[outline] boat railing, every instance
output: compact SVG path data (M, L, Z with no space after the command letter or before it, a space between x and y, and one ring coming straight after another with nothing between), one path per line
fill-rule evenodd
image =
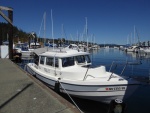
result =
M88 76L93 77L91 78L95 78L95 77L91 75L85 75L83 81L87 79Z
M113 74L116 69L118 65L124 65L123 68L120 74L120 76L122 76L127 66L127 65L138 65L141 64L141 61L140 62L134 62L132 61L132 62L131 61L113 61L110 67L109 72L111 72L111 74L110 77L109 77L108 82L112 78ZM119 63L119 62L124 62L124 63ZM114 68L113 67L114 67ZM113 69L112 68L113 68Z

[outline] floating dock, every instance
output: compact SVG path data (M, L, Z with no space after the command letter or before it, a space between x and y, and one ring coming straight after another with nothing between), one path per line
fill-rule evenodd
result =
M8 59L0 59L0 112L3 113L80 113L80 112L76 107L60 96L42 83L27 73L22 69L14 63Z

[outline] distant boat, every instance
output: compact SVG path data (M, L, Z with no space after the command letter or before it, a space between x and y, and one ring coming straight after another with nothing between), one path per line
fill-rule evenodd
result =
M106 70L105 66L92 67L92 64L90 58L90 53L86 52L78 51L74 49L60 49L52 50L45 52L41 54L39 54L39 60L37 64L33 63L28 63L25 68L25 70L34 76L41 80L47 84L53 89L54 89L59 92L59 91L63 93L68 93L69 95L96 101L98 101L106 103L110 103L111 100L120 99L120 100L124 100L131 96L138 87L140 83L131 78L114 74L116 73L106 71Z
M150 47L148 47L142 50L146 53L150 53Z
M38 42L34 43L36 42L32 42L31 41L29 50L38 49L36 48L41 48L41 46ZM29 48L29 45L28 46Z
M23 43L19 42L16 44L15 45L14 49L15 49L17 53L21 53L23 57L24 56L32 56L33 54L33 52L31 52L35 49L29 48L29 45L27 43ZM33 47L32 44L31 46Z
M131 46L127 48L124 50L127 52L134 52L137 47L138 46Z
M72 49L80 51L85 51L77 46L79 45L73 44L71 44L66 47L64 48L67 49Z

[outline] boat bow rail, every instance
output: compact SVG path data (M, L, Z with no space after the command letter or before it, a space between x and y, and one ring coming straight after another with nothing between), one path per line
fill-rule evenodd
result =
M88 66L87 69L87 70L83 79L83 81L87 79L88 78L92 78L103 77L107 77L106 70L105 66L93 67ZM98 74L97 75L97 73L98 73Z
M129 65L140 65L141 63L141 61L137 62L129 61L113 61L110 67L109 72L112 72L109 79L107 80L110 80L113 74L117 68L119 66L123 66L123 68L120 74L120 76L122 76L128 64Z

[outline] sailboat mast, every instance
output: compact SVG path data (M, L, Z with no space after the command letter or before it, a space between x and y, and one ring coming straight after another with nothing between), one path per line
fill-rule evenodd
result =
M135 25L134 28L134 44L136 44L135 32Z
M39 38L40 36L40 34L43 23L44 17L44 13L43 15L40 27L38 35ZM38 37L37 40L38 42Z
M44 14L44 45L46 43L46 39L45 35L46 31L46 11Z
M51 12L51 17L52 29L52 33L53 45L53 51L54 49L54 42L53 29L53 20L52 9Z
M88 35L87 22L87 17L85 17L86 23L86 33L87 43L87 50L88 48L88 36L87 35Z

